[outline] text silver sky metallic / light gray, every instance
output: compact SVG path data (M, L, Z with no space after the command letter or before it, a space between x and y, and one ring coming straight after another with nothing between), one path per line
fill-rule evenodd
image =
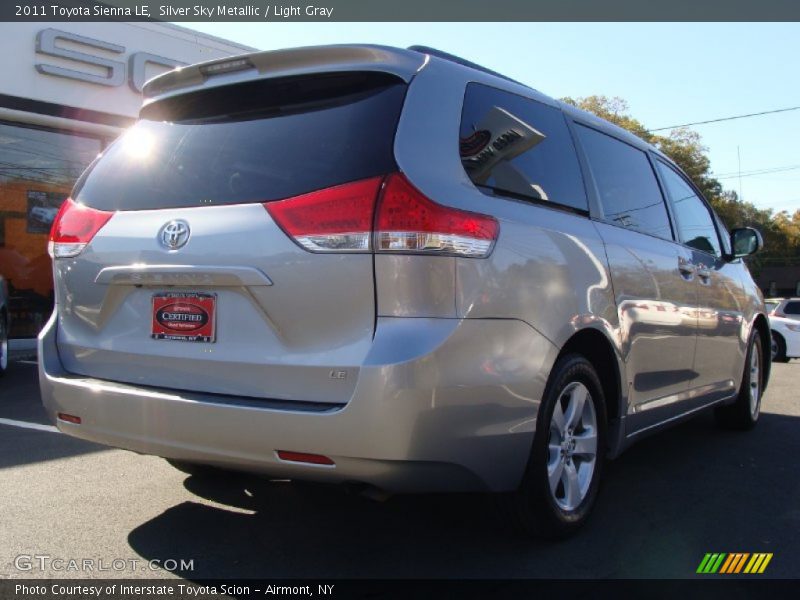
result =
M146 83L141 119L83 175L53 224L50 245L54 258L56 310L39 338L39 371L44 405L61 431L83 439L161 456L189 472L214 467L351 485L366 492L483 491L502 493L519 526L531 534L557 538L572 533L586 520L596 499L605 461L648 432L712 406L721 425L745 430L755 425L770 369L770 340L764 302L741 258L760 249L761 236L751 228L728 232L690 181L669 158L622 129L475 65L425 48L404 50L375 46L330 46L266 52L175 70Z

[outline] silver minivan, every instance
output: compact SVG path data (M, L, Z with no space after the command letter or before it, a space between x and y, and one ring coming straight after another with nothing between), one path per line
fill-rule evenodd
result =
M427 48L400 49L358 45L303 48L253 54L176 69L147 83L140 119L86 171L54 221L50 242L56 286L56 310L39 338L42 401L60 430L82 439L163 457L189 472L202 466L262 473L269 477L342 483L373 492L502 491L524 531L549 538L570 534L585 521L596 499L604 462L647 433L712 406L724 426L747 430L755 424L769 373L769 331L762 298L741 258L760 249L761 237L751 228L728 232L686 175L665 155L618 127L464 60Z

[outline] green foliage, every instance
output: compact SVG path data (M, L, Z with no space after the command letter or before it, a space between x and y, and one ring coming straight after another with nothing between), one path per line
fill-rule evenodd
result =
M724 190L719 181L712 176L706 147L702 143L700 134L687 128L673 129L668 136L657 135L651 132L639 121L630 116L627 102L620 97L590 96L583 98L562 98L563 101L595 114L631 132L656 147L677 163L693 181L712 205L728 228L751 226L760 230L765 239L765 250L751 262L751 266L756 268L765 262L800 260L800 209L790 216L785 210L775 214L769 209L763 210L748 202L741 201L733 190Z

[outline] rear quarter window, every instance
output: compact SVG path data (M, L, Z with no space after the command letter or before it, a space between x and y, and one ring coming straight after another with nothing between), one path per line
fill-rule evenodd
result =
M466 89L459 135L459 152L462 164L471 181L480 189L489 194L539 202L584 211L588 210L587 198L573 142L564 117L560 109L482 84L470 83Z

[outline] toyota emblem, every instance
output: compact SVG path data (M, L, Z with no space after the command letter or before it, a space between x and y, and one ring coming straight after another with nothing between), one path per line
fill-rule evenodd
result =
M190 236L190 229L188 223L182 220L172 220L165 224L162 228L159 236L162 244L167 248L171 250L176 250L184 246L187 242Z

